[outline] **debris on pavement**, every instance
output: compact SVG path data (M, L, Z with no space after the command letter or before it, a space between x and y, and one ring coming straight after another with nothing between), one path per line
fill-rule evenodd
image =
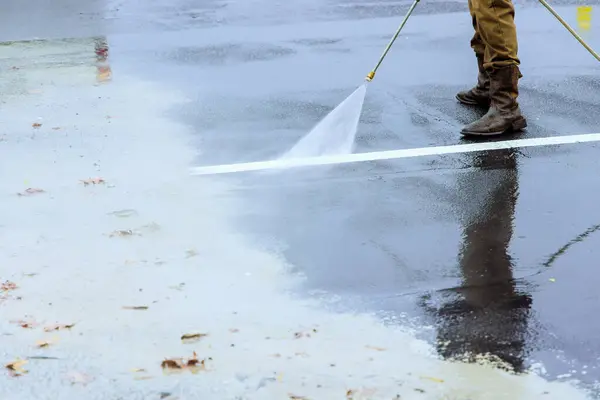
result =
M54 324L56 325L51 325L44 328L45 333L46 332L56 331L70 329L76 324Z
M185 334L181 336L181 339L183 343L193 343L197 342L203 338L208 336L208 334L202 333L192 333L190 334Z
M28 371L23 368L23 367L27 362L27 360L24 360L18 359L5 365L5 368L7 368L12 376L19 376L28 372Z
M44 193L46 192L42 189L36 188L29 188L22 192L17 193L18 196L31 196L37 194Z
M288 394L290 400L311 400L308 397L295 395L293 394Z
M91 184L94 185L101 184L105 184L106 182L103 178L97 177L95 178L90 178L83 180L79 180L85 185L83 186L87 186Z
M40 340L36 341L36 347L41 348L46 348L55 343L58 341L58 338L54 338L52 339L44 340Z
M17 289L18 287L15 283L7 280L7 281L4 282L0 284L0 291L4 291L5 292Z
M127 230L116 230L110 233L109 236L110 237L127 237L135 235L140 236L142 236L129 229Z
M33 129L34 128L36 128L36 129L41 127L43 125L40 123L36 123L38 122L32 124Z
M36 322L31 320L30 321L24 320L12 320L14 321L10 321L10 323L16 324L25 329L32 329L38 326L40 324Z
M319 332L315 329L313 327L313 329L307 332L297 332L294 334L294 338L299 339L299 338L306 337L310 338L311 336L311 334Z
M180 371L188 369L193 373L197 373L199 371L206 371L206 359L199 360L195 351L192 356L192 357L187 360L182 358L166 359L162 361L161 366L165 371L169 370ZM210 357L208 360L212 360Z
M146 306L123 306L122 309L129 310L146 310L150 307Z

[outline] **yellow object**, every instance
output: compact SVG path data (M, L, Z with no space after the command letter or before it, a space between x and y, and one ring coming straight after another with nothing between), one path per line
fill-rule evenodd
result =
M591 29L592 6L578 6L577 9L576 14L578 25L580 29L586 31Z
M413 11L416 6L420 0L414 0L399 27L389 42L385 49L383 53L380 57L374 69L367 75L366 80L370 82L374 77L377 70L381 64L397 38Z
M575 39L579 41L582 46L597 60L600 61L600 55L597 54L566 22L548 3L546 0L538 0L567 30L573 35Z

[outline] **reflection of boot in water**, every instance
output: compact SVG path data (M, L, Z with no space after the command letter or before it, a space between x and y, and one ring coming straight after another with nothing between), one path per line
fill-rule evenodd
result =
M463 283L462 287L454 292L457 298L437 310L439 351L443 357L463 359L466 352L471 360L477 355L492 355L510 364L515 371L522 371L524 367L524 358L529 310L532 301L530 295L518 293L512 276L512 261L507 249L512 235L512 224L517 192L517 172L513 154L508 150L488 153L477 160L480 167L500 167L494 172L497 179L484 181L487 188L492 187L484 206L476 210L464 229L464 237L462 250L459 256ZM476 174L485 174L480 169Z

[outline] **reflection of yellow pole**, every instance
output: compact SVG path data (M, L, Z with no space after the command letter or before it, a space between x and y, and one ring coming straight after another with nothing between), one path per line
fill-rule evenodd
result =
M591 26L591 20L592 6L578 6L576 13L578 25L580 29L586 31L590 30Z

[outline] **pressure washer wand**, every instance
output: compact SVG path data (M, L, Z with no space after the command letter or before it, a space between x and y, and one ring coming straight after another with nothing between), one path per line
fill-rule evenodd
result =
M421 0L414 0L414 1L409 9L402 22L395 34L390 41L380 58L374 69L367 75L366 79L369 83L374 77L376 72L397 38L417 4Z
M580 37L561 17L545 0L539 0L542 5L563 25L582 45L592 55L600 62L600 56Z

